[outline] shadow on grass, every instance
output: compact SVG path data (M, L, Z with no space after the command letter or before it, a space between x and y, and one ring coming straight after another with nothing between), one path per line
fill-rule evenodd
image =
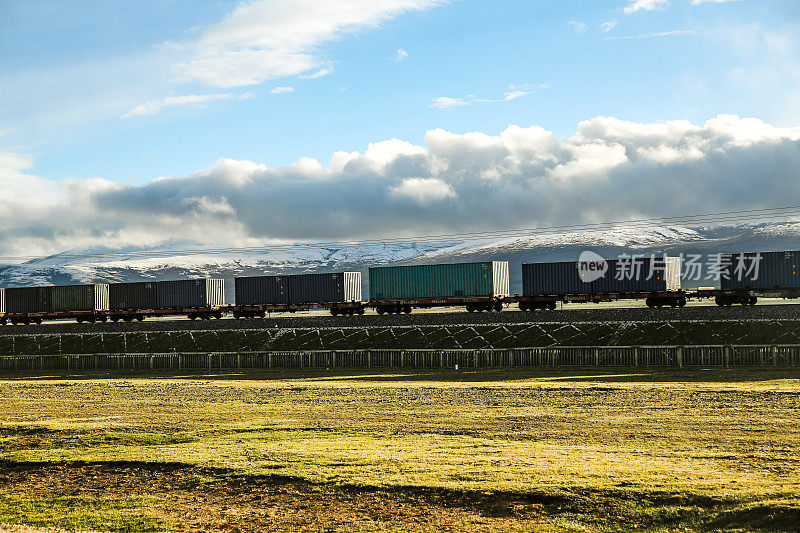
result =
M372 507L361 508L366 512L381 513L381 504L401 501L416 507L464 510L475 512L485 517L555 519L561 516L578 517L584 522L607 527L628 529L631 524L656 529L680 527L703 531L732 529L752 531L795 532L800 521L800 506L783 503L770 504L765 501L746 501L680 492L674 493L631 489L607 490L592 490L565 487L551 492L525 492L465 490L419 486L368 486L345 484L315 483L296 477L276 475L244 475L230 469L202 467L179 462L106 461L100 462L19 462L0 460L0 491L8 493L37 480L60 483L65 491L82 491L90 481L93 490L101 489L119 497L141 492L186 493L193 498L213 493L224 501L236 501L246 495L263 494L264 489L296 493L301 501L322 500L331 504L356 497L369 497Z

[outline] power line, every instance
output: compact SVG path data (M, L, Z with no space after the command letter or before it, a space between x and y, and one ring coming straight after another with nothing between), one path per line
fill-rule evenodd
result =
M59 254L58 259L99 258L118 257L127 259L201 255L252 253L287 250L308 249L318 249L330 247L341 248L359 246L387 246L409 244L457 243L497 238L518 238L575 233L594 232L606 230L628 230L681 224L689 226L712 225L723 223L750 222L757 220L761 222L785 220L794 217L800 217L800 206L781 207L710 213L669 217L663 217L578 224L477 232L445 234L370 240L322 241L318 242L274 244L254 247L231 247L173 250L145 250L126 252ZM40 256L0 256L1 261L27 261L48 258Z

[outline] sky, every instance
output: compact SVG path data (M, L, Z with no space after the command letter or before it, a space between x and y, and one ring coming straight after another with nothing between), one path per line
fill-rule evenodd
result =
M0 184L6 192L0 203L0 254L36 255L78 247L153 246L183 240L234 245L315 239L356 239L509 228L628 217L681 215L725 209L800 204L800 3L795 0L641 0L542 1L413 0L93 1L0 0Z

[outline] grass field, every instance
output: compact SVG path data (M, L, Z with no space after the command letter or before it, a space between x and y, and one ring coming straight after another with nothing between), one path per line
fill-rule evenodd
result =
M87 530L138 531L180 530L509 531L797 531L800 523L800 371L720 371L544 370L483 372L345 372L196 375L161 377L102 376L63 378L37 376L0 380L0 523Z

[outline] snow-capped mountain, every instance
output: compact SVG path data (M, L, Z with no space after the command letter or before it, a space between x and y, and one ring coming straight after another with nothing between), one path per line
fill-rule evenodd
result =
M132 249L123 250L91 249L72 250L16 265L0 265L0 286L14 286L179 279L199 277L221 277L227 280L228 293L232 293L234 276L268 274L355 270L366 272L369 266L381 265L488 260L508 260L510 264L512 293L521 291L520 262L575 260L582 250L590 249L602 256L612 258L624 253L700 254L707 255L723 252L800 249L800 223L712 227L623 227L595 232L558 233L444 242L342 244L323 246L272 246L259 250L237 251L207 248L195 243L170 243L159 249L144 250Z

